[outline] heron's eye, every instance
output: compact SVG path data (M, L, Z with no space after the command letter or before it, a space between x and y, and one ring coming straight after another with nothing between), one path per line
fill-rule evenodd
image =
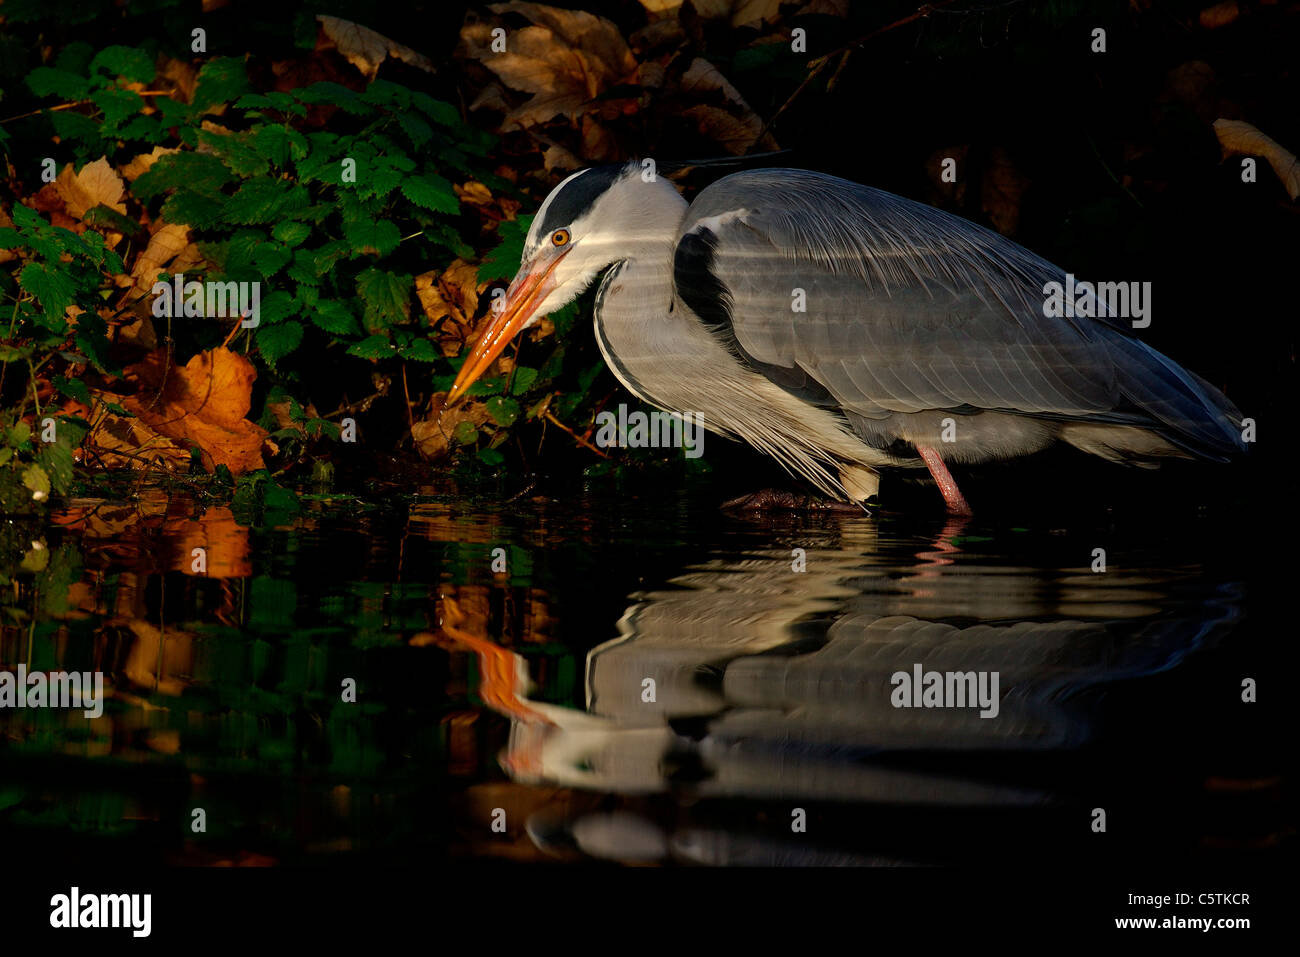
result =
M551 240L554 246L559 247L567 245L570 240L570 232L566 229L558 229L552 235Z

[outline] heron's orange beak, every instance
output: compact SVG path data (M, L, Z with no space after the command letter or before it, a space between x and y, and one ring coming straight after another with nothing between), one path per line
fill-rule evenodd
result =
M535 312L537 307L555 287L553 272L568 250L564 249L546 261L536 264L533 269L516 277L509 286L501 307L496 309L472 347L447 396L445 405L449 406L459 399L472 384L478 380L511 340L523 329Z

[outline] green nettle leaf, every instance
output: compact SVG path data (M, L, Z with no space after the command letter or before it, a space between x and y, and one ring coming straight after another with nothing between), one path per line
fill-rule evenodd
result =
M216 105L232 102L248 91L248 81L244 58L220 57L211 60L203 66L198 75L195 91L192 100L192 105L201 111L205 111Z
M119 139L128 140L142 140L148 143L158 144L164 139L162 125L152 117L141 114L137 114L127 122L117 127L114 136Z
M353 336L359 334L361 330L357 319L345 302L338 300L320 300L310 312L312 320L316 326L327 332L337 335Z
M82 219L87 225L114 229L127 235L132 236L143 231L143 227L134 220L100 203L86 212Z
M298 98L301 102L313 104L326 104L335 106L352 115L367 115L374 112L374 108L364 102L356 92L339 84L327 81L323 81L292 91L292 95Z
M291 250L301 244L311 234L311 227L305 223L290 221L284 221L277 224L272 230L272 236Z
M61 111L48 114L56 135L63 140L76 144L93 153L100 140L100 123L84 115L70 111Z
M47 494L50 488L61 494L66 493L71 487L73 476L73 451L81 442L89 430L83 420L60 416L57 427L57 441L50 443L42 442L36 457L36 465L32 468L39 468L46 477L49 484L46 488Z
M442 358L441 354L436 350L432 342L427 339L417 338L407 347L399 350L399 356L416 361L435 362Z
M270 92L265 94L252 93L242 96L235 104L236 108L254 110L272 110L284 113L289 113L299 116L306 116L307 108L287 93L279 92Z
M282 245L273 243L265 243L258 247L253 256L253 264L265 278L269 278L290 262L293 254L288 248Z
M309 151L308 141L304 135L296 130L277 125L269 125L256 130L253 140L257 152L277 166L285 167L292 158L295 162L306 157Z
M165 126L183 126L187 132L190 128L185 125L195 122L198 112L190 104L168 97L157 97L153 104L158 110Z
M96 51L92 45L83 41L68 43L57 55L54 65L59 69L84 75L88 72L89 64Z
M279 180L258 180L247 181L225 204L223 216L226 222L246 225L266 223L272 223L308 206L309 198L306 190L303 186Z
M381 105L391 105L400 110L408 110L411 105L411 92L408 88L386 80L375 79L361 95L363 100Z
M110 46L100 51L91 61L90 68L91 73L101 70L115 77L120 76L134 82L149 83L155 78L154 58L141 49L123 46Z
M15 229L4 227L0 227L0 249L14 249L22 246L24 242L20 233Z
M420 177L407 179L401 183L401 192L412 203L441 213L454 214L460 212L460 203L455 194L452 184L442 177L435 174L426 174Z
M12 210L12 218L17 226L26 230L30 230L50 226L49 222L31 208L21 204L15 204Z
M453 433L453 440L459 444L466 445L474 444L478 438L478 431L470 421L461 421L456 427Z
M26 79L27 86L39 97L54 95L68 102L83 99L90 89L90 82L84 77L65 70L39 67L30 72Z
M436 123L454 130L458 130L465 125L458 111L452 104L434 98L422 92L414 91L411 96L411 102L414 107L422 112Z
M90 95L90 99L103 113L106 122L116 124L140 112L144 107L144 99L134 92L110 87L96 91Z
M371 335L348 348L348 354L364 358L384 358L394 354L395 348L392 342L386 337L379 335Z
M251 134L245 133L218 133L207 130L200 130L197 135L200 146L211 149L233 172L243 177L256 177L265 176L270 170L270 163L255 147Z
M52 267L42 264L30 263L19 273L19 284L23 289L37 298L45 312L47 319L61 322L68 306L72 304L75 298L74 282L66 269L61 266Z
M515 368L510 391L515 396L520 396L526 393L536 380L538 376L538 370L527 367L519 366Z
M358 274L356 285L357 291L365 304L367 317L379 319L383 324L409 319L412 278L408 275L401 275L371 267Z
M184 188L196 192L215 196L235 178L227 167L217 156L207 153L182 152L163 156L135 180L132 186L133 193L143 202L149 202L155 197L171 189Z
M493 466L498 466L504 463L505 457L503 453L493 448L485 448L477 451L476 456L479 460L488 465Z
M310 256L312 267L316 276L322 276L331 269L335 263L347 256L350 250L349 244L341 240L335 240L327 243L315 250L298 250L300 254ZM299 255L295 254L295 261Z
M229 275L246 272L253 268L253 257L259 249L268 243L267 233L263 230L252 228L244 228L235 231L228 239L220 241L201 241L197 244L204 257L214 264L223 275Z
M394 224L386 220L373 220L344 227L344 237L355 252L385 256L397 248L401 239L400 232Z
M262 297L259 309L259 317L262 324L275 324L297 311L294 298L289 292L278 290Z
M521 412L519 404L512 399L498 396L488 399L485 404L488 413L497 424L504 427L508 427L516 421Z
M179 191L173 195L163 204L161 211L163 218L169 222L185 224L197 229L211 228L223 219L223 202L206 195L188 191Z
M532 221L532 216L523 216L513 220L503 221L499 226L499 234L501 241L480 266L478 272L478 279L480 283L501 279L509 279L513 277L520 265L525 240Z
M49 476L38 464L32 464L23 473L22 480L24 485L33 492L33 497L44 499L48 498L51 489Z
M86 384L80 379L74 378L70 379L62 376L54 376L52 381L56 389L63 394L87 406L92 405L92 398Z
M385 197L403 181L404 174L385 161L378 161L367 164L364 168L359 164L358 173L358 182L355 188L358 195L369 198Z
M269 362L273 364L296 349L303 339L304 327L296 321L286 321L274 325L259 327L255 334L255 340L260 354Z
M397 116L398 123L416 148L423 147L433 136L433 129L422 119L413 113L402 113Z

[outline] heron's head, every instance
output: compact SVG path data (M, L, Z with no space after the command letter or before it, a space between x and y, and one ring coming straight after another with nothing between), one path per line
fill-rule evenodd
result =
M471 349L447 397L447 405L459 398L485 371L516 335L578 297L609 265L635 256L644 244L671 242L687 205L670 182L659 176L644 177L639 162L585 169L566 178L549 194L534 218L524 246L520 269L503 295L495 299L486 325Z

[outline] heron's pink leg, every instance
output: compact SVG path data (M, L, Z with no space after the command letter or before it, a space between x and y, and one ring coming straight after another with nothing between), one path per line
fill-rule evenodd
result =
M969 515L973 513L936 450L922 445L916 445L915 447L925 463L944 497L950 512L959 515Z

